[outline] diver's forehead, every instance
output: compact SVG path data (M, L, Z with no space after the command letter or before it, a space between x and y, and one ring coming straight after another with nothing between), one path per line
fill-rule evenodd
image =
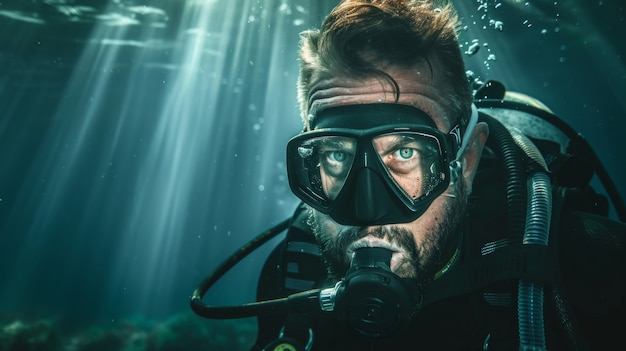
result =
M395 71L391 76L397 83L400 92L397 101L392 84L377 77L373 78L359 79L347 77L328 77L315 83L311 88L311 93L309 97L309 116L315 116L326 110L343 106L381 103L386 104L398 104L411 106L423 111L430 116L438 129L446 132L451 126L451 119L446 112L444 99L442 93L444 89L433 83L431 79L423 78L421 74L416 74L414 70L406 70L401 72Z

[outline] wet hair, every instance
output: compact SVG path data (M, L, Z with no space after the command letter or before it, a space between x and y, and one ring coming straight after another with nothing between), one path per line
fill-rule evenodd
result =
M300 70L298 80L298 98L305 127L308 129L308 117L313 85L329 77L340 76L359 78L375 77L391 83L397 100L400 93L398 84L383 70L387 67L411 67L420 62L426 62L433 69L429 59L439 60L444 84L442 93L450 106L445 106L447 113L454 119L460 116L462 125L466 124L471 112L472 93L465 74L465 68L458 40L457 32L459 25L458 17L451 3L433 0L344 0L331 11L319 29L305 31L301 33L300 46Z

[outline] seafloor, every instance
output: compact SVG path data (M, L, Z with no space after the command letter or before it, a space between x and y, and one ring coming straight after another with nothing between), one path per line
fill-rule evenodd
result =
M105 326L99 325L67 331L53 319L43 319L32 321L17 319L0 323L0 351L179 351L226 350L230 351L249 350L254 341L256 330L256 319L220 320L207 320L190 313L177 315L163 322L147 322L140 319L131 319Z

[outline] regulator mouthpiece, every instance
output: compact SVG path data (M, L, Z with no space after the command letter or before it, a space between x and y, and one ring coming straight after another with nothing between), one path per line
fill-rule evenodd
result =
M320 299L323 310L334 311L357 333L368 337L379 338L387 337L405 329L417 308L418 292L415 284L410 284L408 280L404 280L391 271L390 266L392 251L384 248L374 247L369 247L356 250L352 259L351 266L346 275L334 288L326 289L321 292Z

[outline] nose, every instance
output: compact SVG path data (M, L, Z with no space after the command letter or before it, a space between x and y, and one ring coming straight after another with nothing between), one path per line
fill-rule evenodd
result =
M383 179L375 172L369 168L364 168L360 170L357 178L355 192L355 215L357 220L365 225L374 223L379 220L393 210L394 204L392 203Z

